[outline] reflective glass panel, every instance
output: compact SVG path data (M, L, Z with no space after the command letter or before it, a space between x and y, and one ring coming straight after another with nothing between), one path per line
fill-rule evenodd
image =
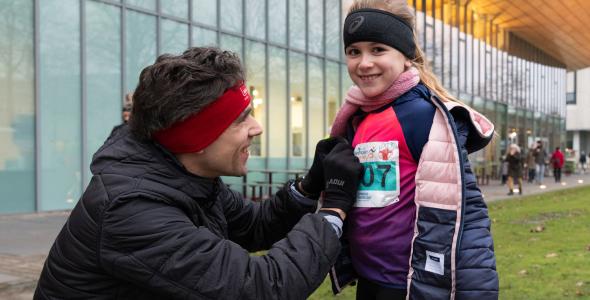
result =
M290 105L290 114L291 152L291 156L298 157L303 157L305 153L305 101L306 97L305 92L305 59L303 55L295 52L289 52L290 65L289 74L290 83L289 81L290 93L289 97Z
M140 7L148 10L155 11L156 9L156 0L126 0L126 4L129 5Z
M81 186L81 118L80 45L79 0L52 0L50 1L39 1L39 36L40 40L39 49L39 105L40 119L39 146L41 150L41 171L40 210L53 210L73 208L80 195Z
M132 11L127 11L126 22L126 49L127 81L126 92L130 92L134 90L138 82L139 75L142 69L148 65L152 64L155 60L156 56L156 18L152 16L139 13Z
M161 21L161 53L180 54L185 51L188 47L188 25L174 21L163 19Z
M305 1L300 0L298 1L289 1L289 42L291 47L297 48L303 50L305 49L305 34L306 30L305 25Z
M266 110L268 106L268 99L266 95L265 76L265 47L263 43L251 42L246 42L245 60L247 84L249 88L250 95L252 96L252 115L263 128L265 128L266 122ZM261 135L254 137L250 150L251 154L255 156L265 156L266 152L265 135Z
M348 72L347 65L343 64L341 68L341 85L342 83L341 89L341 93L342 97L339 100L339 107L341 106L346 96L348 91L354 84L350 77Z
M102 3L90 1L86 3L86 67L87 101L85 114L86 120L86 139L87 147L86 160L84 164L84 171L88 174L87 179L91 179L89 167L92 156L104 142L114 126L122 122L121 113L122 104L121 69L121 63L120 8Z
M341 37L339 20L340 6L339 0L327 0L326 7L326 18L325 22L326 30L326 55L331 58L338 59L340 58L340 44L341 46L340 37Z
M308 20L308 50L312 53L323 54L323 37L324 39L323 33L324 27L323 12L324 6L323 1L308 0L308 11L309 15Z
M242 33L242 20L243 16L242 5L242 0L220 0L220 9L222 13L221 24L221 29L238 33Z
M308 110L309 138L308 149L309 159L313 160L313 156L317 142L323 138L324 138L326 129L324 107L324 98L323 67L322 60L318 58L309 56L308 58L309 68L309 82Z
M243 59L242 54L242 39L237 37L232 36L230 35L222 34L221 37L220 44L220 48L227 50L233 51L234 52L242 59Z
M187 19L188 17L188 0L162 0L164 1L160 1L161 10L163 14L166 14L178 17L183 19ZM194 1L197 2L202 2L200 1Z
M326 103L326 132L329 133L338 109L339 107L339 76L339 72L338 63L326 61L326 66Z
M192 7L193 11L192 18L193 16L193 21L210 26L217 27L217 0L199 0L197 1L193 1L193 5Z
M286 44L286 36L287 38L286 29L287 18L286 14L287 2L286 0L274 0L270 6L269 4L269 16L268 20L269 26L269 41L282 45Z
M193 27L192 35L192 41L193 45L191 46L216 46L217 44L217 32L215 31L202 28L198 27Z
M0 213L32 212L35 208L35 121L34 86L33 25L33 1L7 0L0 0Z
M267 135L269 135L269 144L273 146L269 148L269 161L273 166L272 161L278 159L287 157L287 121L287 89L286 66L286 50L275 47L269 47L269 68L271 71L269 78L268 95L269 93L269 111L272 112L269 116L269 124L273 125L267 127Z
M266 22L265 0L246 0L246 35L257 38L262 40L265 39ZM271 3L271 4L275 5L275 3Z

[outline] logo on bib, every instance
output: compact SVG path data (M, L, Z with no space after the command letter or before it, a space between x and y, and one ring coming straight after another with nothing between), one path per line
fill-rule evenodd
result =
M371 142L359 144L355 147L354 153L359 159L363 167L363 172L357 195L357 200L354 207L384 207L398 202L400 182L399 175L399 156L398 141L388 141L386 142Z

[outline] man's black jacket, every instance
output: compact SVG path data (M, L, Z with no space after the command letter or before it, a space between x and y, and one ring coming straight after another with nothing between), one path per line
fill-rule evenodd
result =
M168 153L154 144L137 142L125 126L115 132L95 155L91 167L93 175L91 182L55 241L43 269L35 294L35 299L304 299L321 284L339 252L339 240L330 224L321 216L307 213L314 208L303 206L291 198L287 189L280 190L273 199L258 204L244 200L239 194L229 189L218 179L208 179L191 175ZM265 256L250 256L249 252L271 248Z

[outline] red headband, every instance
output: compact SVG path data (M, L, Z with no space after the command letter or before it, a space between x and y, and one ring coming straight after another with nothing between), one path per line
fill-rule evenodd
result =
M154 133L154 139L174 154L197 152L205 148L216 140L250 104L251 98L246 86L242 83L241 83L227 90L223 95L200 111L184 120L176 123L166 129Z

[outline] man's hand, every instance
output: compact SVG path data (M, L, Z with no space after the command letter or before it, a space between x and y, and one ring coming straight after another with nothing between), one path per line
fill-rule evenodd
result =
M352 147L346 143L338 143L324 159L323 163L325 180L324 201L323 200L322 210L332 210L337 212L344 220L343 213L345 215L352 207L355 201L362 169L359 159L354 155Z
M325 158L336 145L342 143L347 144L347 141L341 137L333 137L321 140L317 143L313 162L311 167L305 177L300 181L298 186L296 186L300 192L305 195L316 199L324 188L325 183L323 162Z

